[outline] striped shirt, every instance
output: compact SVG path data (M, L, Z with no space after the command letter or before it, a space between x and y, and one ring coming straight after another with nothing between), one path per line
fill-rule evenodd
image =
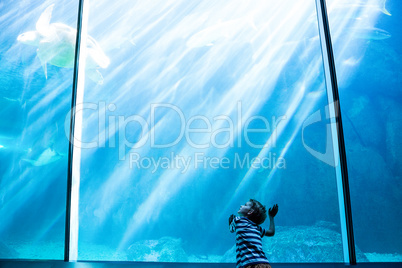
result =
M262 238L265 234L266 230L245 217L235 217L231 223L229 227L231 233L236 232L236 252L237 268L246 267L247 265L263 263L269 263L263 251L262 246Z

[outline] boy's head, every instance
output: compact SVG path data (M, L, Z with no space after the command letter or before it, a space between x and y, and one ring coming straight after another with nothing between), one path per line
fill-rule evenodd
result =
M238 212L239 215L246 217L258 225L262 224L265 220L267 216L266 212L266 208L261 203L254 199L250 199L245 205L241 206Z

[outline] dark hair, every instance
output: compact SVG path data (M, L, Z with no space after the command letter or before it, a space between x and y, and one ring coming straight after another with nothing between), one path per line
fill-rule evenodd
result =
M252 207L250 208L254 211L253 212L252 214L248 216L249 219L258 225L262 224L265 220L267 216L266 212L266 208L258 201L254 199L250 199L251 204L252 202Z

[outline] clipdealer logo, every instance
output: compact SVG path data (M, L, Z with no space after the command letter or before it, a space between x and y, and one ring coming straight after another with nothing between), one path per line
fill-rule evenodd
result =
M126 150L139 149L145 147L155 149L162 149L171 148L185 141L190 148L200 151L211 148L222 149L235 147L240 148L244 145L258 149L270 147L276 147L277 133L276 127L281 121L286 120L286 116L266 118L262 116L254 116L243 118L241 101L238 101L234 116L223 115L216 115L211 118L204 115L196 115L186 118L185 114L178 106L168 103L150 104L148 116L146 117L137 114L131 115L123 115L109 114L116 111L116 105L103 102L95 103L85 103L77 105L74 111L76 117L81 116L86 112L97 117L96 128L92 128L94 140L84 142L79 135L73 135L70 141L75 147L85 149L110 147L119 149L119 160L126 160ZM174 122L174 125L168 126L176 128L173 135L168 130L160 127L161 120L157 115L162 113L169 116L169 123ZM259 144L250 137L256 134L265 134L271 137L268 142ZM69 138L70 111L65 118L65 134ZM127 135L127 128L135 126L136 134ZM260 128L253 128L252 124L259 124Z
M325 117L322 116L321 110L318 110L312 114L303 122L302 129L302 142L305 149L313 156L317 159L333 167L337 167L339 163L339 157L337 157L335 147L337 147L336 133L337 129L336 122L337 118L335 116L335 109L337 102L326 105L324 109L325 113ZM320 122L326 119L329 123L326 124L326 135L325 152L323 153L310 147L306 142L304 132L307 127Z
M134 152L129 152L130 168L176 168L187 171L190 166L196 167L223 168L235 168L240 167L255 168L264 166L263 161L270 162L265 168L286 168L285 159L269 152L267 157L260 159L256 157L251 159L248 153L242 155L235 153L232 158L225 157L211 157L201 151L212 148L221 149L236 147L240 148L245 144L252 148L260 149L269 147L275 149L277 138L277 127L280 122L287 120L286 116L277 117L273 116L269 120L262 116L254 116L243 118L241 101L237 105L236 116L218 115L211 118L204 115L197 115L187 118L184 113L179 107L169 103L150 104L148 118L136 114L132 115L106 115L116 111L116 105L112 103L108 104L104 102L79 104L74 111L76 116L82 116L85 110L95 113L97 117L97 129L94 129L94 139L90 141L83 141L77 135L73 135L70 141L75 147L83 149L102 148L106 147L113 148L118 148L118 156L121 161L126 160L127 150L138 149L145 147L153 149L161 149L172 148L182 142L186 142L190 148L194 149L192 155L171 155L154 158ZM331 166L335 167L339 164L339 160L334 149L337 145L334 139L336 135L336 117L330 115L330 110L336 106L332 103L325 107L325 116L322 116L322 111L318 110L309 116L302 124L302 143L307 152L319 160ZM310 126L324 120L330 121L326 126L326 141L325 152L321 152L308 145L305 139L305 130ZM171 117L179 126L176 134L170 136L170 141L164 143L158 141L160 137L169 136L165 129L159 128L156 114L162 110L166 113L170 113ZM252 134L265 134L271 136L267 143L260 144L255 143L250 137ZM132 141L133 137L126 135L126 130L129 125L136 125L139 134L136 141ZM69 140L70 111L65 118L65 134ZM251 125L256 122L264 127L252 128ZM196 135L202 135L202 139L191 138ZM217 137L225 136L225 140Z
M276 153L269 152L265 157L251 157L249 153L241 154L235 153L230 157L226 156L222 157L211 157L202 152L195 152L194 154L185 156L171 152L168 156L156 157L142 156L138 153L134 152L130 153L130 157L129 161L130 169L147 169L154 173L159 170L168 169L174 169L178 170L183 174L190 169L196 169L200 168L205 169L245 169L249 170L252 169L261 172L265 170L270 170L274 168L282 169L286 169L286 160L282 157L277 157Z
M128 115L118 115L116 104L103 102L95 103L84 103L76 106L74 117L80 118L90 116L93 120L83 126L87 137L92 134L93 139L83 140L79 130L77 135L73 135L70 141L76 148L86 149L101 148L116 148L118 152L118 159L123 162L128 157L130 168L135 169L148 169L154 172L161 169L177 169L185 173L189 168L220 169L252 168L260 171L275 168L286 168L286 163L284 158L270 152L263 156L252 157L248 152L241 153L237 152L219 157L214 153L208 154L208 150L213 149L247 148L252 149L275 148L277 139L277 127L280 122L287 120L286 116L268 118L261 116L245 117L242 112L242 103L239 101L234 112L230 116L221 114L210 117L200 114L186 117L184 112L177 106L169 103L150 104L148 113L144 117L138 114ZM71 110L65 119L65 134L69 138L69 126L71 114ZM259 143L255 140L255 136L265 135L270 138ZM149 155L149 149L156 149L162 153L155 155ZM176 151L184 146L188 148L187 153Z

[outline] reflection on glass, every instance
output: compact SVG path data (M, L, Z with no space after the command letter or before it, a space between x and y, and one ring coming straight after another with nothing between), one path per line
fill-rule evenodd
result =
M64 251L64 228L66 200L67 156L68 143L64 128L65 118L71 106L72 62L74 55L75 32L77 3L60 3L39 5L35 4L28 4L23 1L0 2L0 20L2 45L0 49L1 60L0 87L0 157L1 161L0 176L0 258L43 259L62 259Z
M338 79L346 146L349 173L355 240L357 249L365 253L356 256L358 262L402 261L402 232L400 228L402 221L399 211L402 198L402 188L400 182L401 137L400 133L401 97L400 89L401 57L399 30L401 26L400 19L401 2L380 0L358 1L340 1L328 0L327 3Z
M270 262L343 262L334 167L310 155L306 147L322 152L326 149L326 120L303 127L303 122L315 112L325 112L326 96L314 1L287 1L232 2L198 1L150 1L144 2L120 1L112 4L107 1L90 2L88 31L110 61L106 69L96 68L103 78L103 83L86 79L80 189L79 260L114 260L180 262L235 262L234 237L228 230L227 218L250 198L255 198L268 206L279 202L276 237L264 240L264 247Z

